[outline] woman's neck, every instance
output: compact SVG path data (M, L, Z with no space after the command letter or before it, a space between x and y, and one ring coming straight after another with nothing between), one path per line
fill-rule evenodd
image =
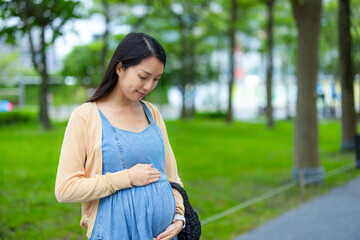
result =
M133 108L139 106L139 101L132 101L128 99L121 93L116 92L115 89L111 92L111 93L104 97L98 100L97 99L97 104L104 105L108 108L113 109L120 109Z

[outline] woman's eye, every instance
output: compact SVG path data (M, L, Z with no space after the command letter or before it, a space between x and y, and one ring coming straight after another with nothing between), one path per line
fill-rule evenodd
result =
M154 81L158 81L160 79L154 79Z
M145 78L147 77L143 77L139 75L139 77L143 80L147 79Z

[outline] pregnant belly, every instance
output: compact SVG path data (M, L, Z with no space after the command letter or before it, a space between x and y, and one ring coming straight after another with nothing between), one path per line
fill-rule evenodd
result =
M155 238L171 224L175 213L175 199L170 184L166 181L161 181L147 185L120 190L105 198L101 199L98 214L102 221L97 222L102 225L101 229L105 230L105 232L112 232L117 231L121 235L125 234L129 236L129 239L150 239Z
M128 190L130 193L135 204L134 206L137 210L141 218L143 213L147 224L151 225L152 231L154 236L152 237L157 237L157 235L165 230L172 222L175 212L175 201L173 193L171 187L167 181L162 181L154 183L144 186L138 187L134 187Z

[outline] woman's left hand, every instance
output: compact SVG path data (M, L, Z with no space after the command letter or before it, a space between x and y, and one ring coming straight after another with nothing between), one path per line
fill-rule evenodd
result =
M154 240L170 240L174 238L182 229L183 225L183 221L179 220L176 221L167 227L165 231L159 234L156 239L154 237Z

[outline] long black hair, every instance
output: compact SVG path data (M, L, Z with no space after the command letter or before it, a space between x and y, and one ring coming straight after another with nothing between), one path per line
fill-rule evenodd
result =
M116 84L118 79L118 75L116 73L116 67L119 62L123 63L122 64L122 68L126 71L129 67L137 65L143 60L149 57L156 57L165 67L166 61L166 55L164 50L160 43L154 38L144 33L130 33L122 40L113 55L111 59L102 81L92 96L87 102L92 102L97 100L107 95L112 91Z

